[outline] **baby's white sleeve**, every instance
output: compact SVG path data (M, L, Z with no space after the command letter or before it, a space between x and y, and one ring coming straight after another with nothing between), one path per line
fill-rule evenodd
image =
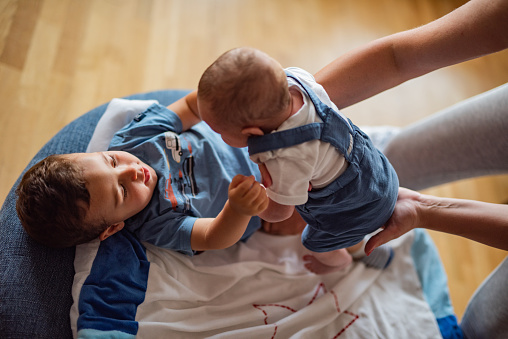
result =
M267 190L267 195L274 201L280 204L287 205L300 205L306 203L308 198L308 192L310 180L313 170L312 166L306 161L300 158L288 157L277 157L264 162L270 175L272 180L272 185Z

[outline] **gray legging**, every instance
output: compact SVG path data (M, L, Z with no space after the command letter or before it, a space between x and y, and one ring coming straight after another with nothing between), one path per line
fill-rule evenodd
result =
M490 91L464 101L417 123L404 128L389 141L384 151L398 173L401 186L417 190L457 180L486 175L508 173L508 83ZM505 259L477 290L471 299L462 320L461 327L466 338L508 338L508 259Z
M508 83L490 91L464 101L405 128L389 142L384 151L397 172L402 187L418 190L457 180L486 175L508 173Z

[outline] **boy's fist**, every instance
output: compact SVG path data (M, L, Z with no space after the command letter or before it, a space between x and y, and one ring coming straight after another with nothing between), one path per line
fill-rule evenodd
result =
M255 216L263 211L267 208L269 200L264 186L255 180L254 176L246 176L238 174L234 177L231 182L228 190L229 202L232 208L238 213L251 216Z

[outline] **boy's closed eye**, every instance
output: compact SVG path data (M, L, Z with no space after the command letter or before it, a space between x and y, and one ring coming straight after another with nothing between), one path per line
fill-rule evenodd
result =
M114 168L116 168L118 164L118 162L114 155L109 154L108 155L111 160L111 166ZM122 195L124 199L127 197L127 190L123 184L119 184L122 190Z

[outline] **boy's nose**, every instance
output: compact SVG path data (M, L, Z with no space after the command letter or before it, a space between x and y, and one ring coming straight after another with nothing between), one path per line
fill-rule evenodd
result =
M133 181L137 180L138 174L138 169L137 167L132 165L127 165L129 166L125 166L122 170L122 176Z

